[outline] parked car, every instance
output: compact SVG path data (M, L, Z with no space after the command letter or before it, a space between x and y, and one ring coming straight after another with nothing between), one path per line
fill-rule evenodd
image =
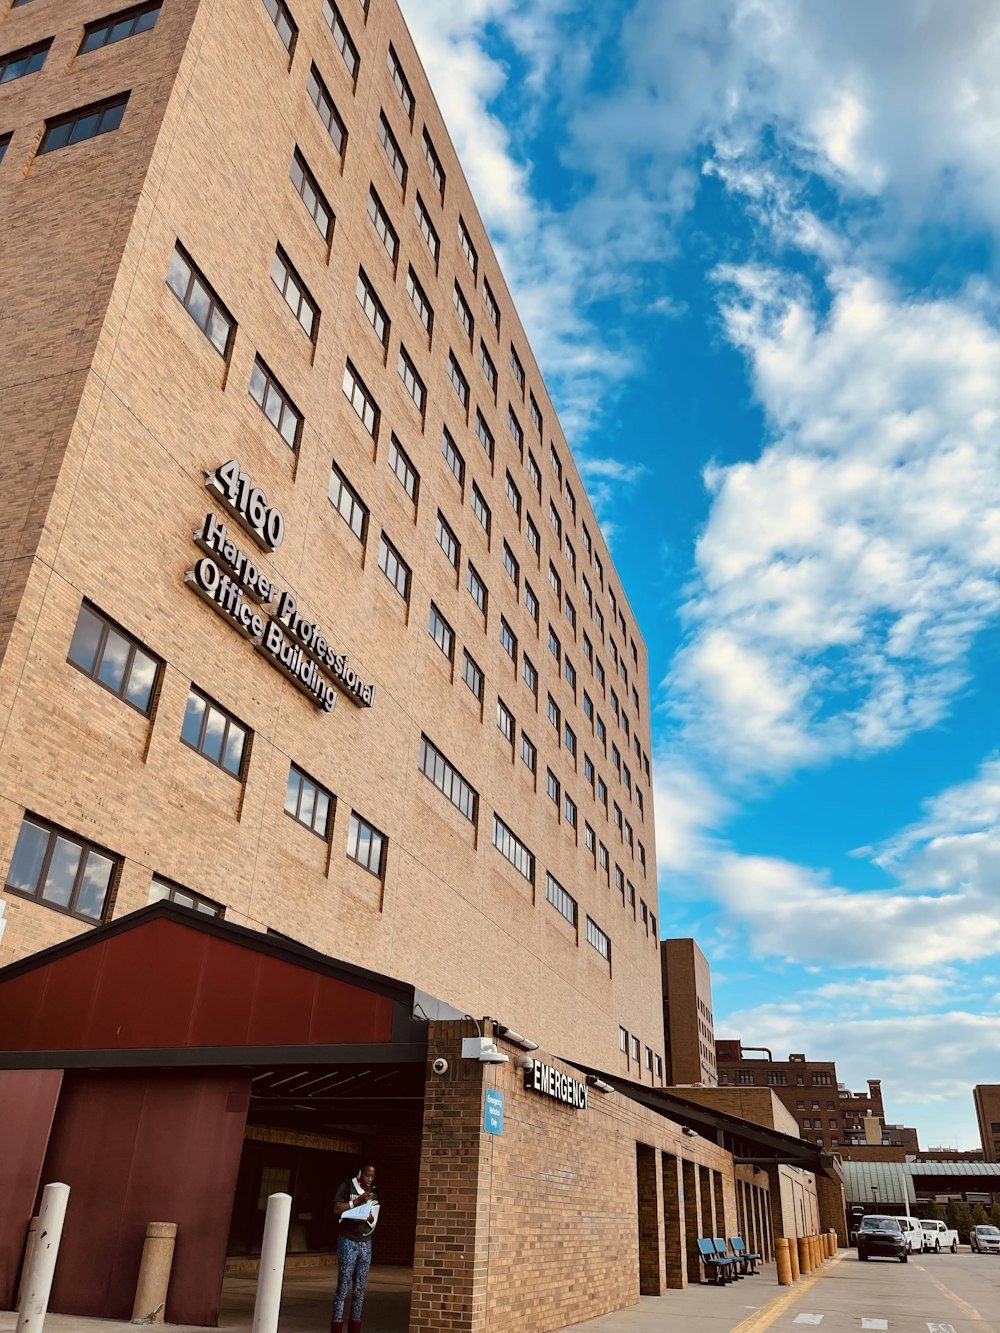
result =
M892 1216L874 1215L864 1215L857 1233L858 1260L867 1261L869 1257L881 1255L906 1263L908 1259L908 1241L900 1224L901 1219Z
M925 1233L924 1248L939 1253L945 1249L950 1249L952 1253L957 1253L959 1244L957 1231L947 1227L945 1222L934 1219L922 1219L921 1225Z
M980 1224L974 1227L970 1234L970 1242L972 1251L976 1253L1000 1253L1000 1229L996 1225Z
M897 1219L907 1241L908 1252L912 1254L922 1253L925 1247L924 1240L925 1233L919 1220L911 1216L902 1216Z

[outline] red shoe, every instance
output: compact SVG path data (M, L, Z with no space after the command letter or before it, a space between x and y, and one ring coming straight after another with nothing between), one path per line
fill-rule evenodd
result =
M344 1333L344 1321L341 1319L332 1319L330 1327L330 1333Z
M362 1326L361 1324L361 1320L355 1320L353 1319L349 1321L348 1329L348 1333L361 1333Z

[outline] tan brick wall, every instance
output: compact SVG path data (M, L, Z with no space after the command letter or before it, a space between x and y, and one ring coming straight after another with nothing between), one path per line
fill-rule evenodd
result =
M714 1085L717 1080L710 964L693 939L668 939L661 942L661 972L664 995L666 1036L670 1054L669 1080L675 1085L705 1084Z
M784 1133L799 1137L798 1125L771 1090L766 1088L735 1088L728 1087L711 1089L685 1088L681 1095L689 1100L761 1125L776 1129Z

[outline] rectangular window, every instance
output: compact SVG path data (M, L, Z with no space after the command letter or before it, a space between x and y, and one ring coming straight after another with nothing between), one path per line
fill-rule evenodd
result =
M422 324L429 336L432 332L434 315L433 310L416 276L412 267L408 269L407 286L407 292Z
M589 755L584 753L584 775L585 779L593 789L595 781L595 770L593 762Z
M213 763L238 779L242 777L245 761L249 751L250 732L232 716L192 686L189 692L181 733L181 740Z
M632 1060L637 1061L640 1059L640 1043L639 1038L633 1035L630 1040L631 1050L631 1056Z
M311 341L315 342L318 328L320 310L280 245L276 249L271 272L272 280L300 325Z
M408 119L412 125L415 101L411 88L403 72L402 66L397 54L390 41L387 58L387 64L393 84L396 89Z
M473 342L474 334L474 321L471 309L456 279L453 290L453 303L461 324L469 339L471 348Z
M377 440L380 417L380 411L374 399L358 375L352 364L349 360L346 364L343 382L343 391L370 435Z
M489 317L498 335L500 328L500 314L498 305L488 282L484 277L483 288L483 300Z
M491 520L491 512L477 485L473 482L471 496L471 503L474 514L488 536L490 532Z
M611 950L610 938L588 915L587 922L587 940L606 961L610 962ZM647 1067L651 1067L651 1061L649 1049L647 1047Z
M346 856L377 878L382 879L384 875L388 840L384 835L354 811L352 811L349 829Z
M388 452L388 460L390 468L411 500L416 504L418 495L419 483L419 476L411 461L394 434L392 435Z
M522 731L520 752L522 761L532 774L536 774L537 764L537 749L527 736Z
M555 805L558 811L560 800L560 785L557 778L550 768L546 775L546 791L549 798Z
M582 524L582 531L584 550L589 560L592 553L592 540L586 524Z
M547 717L557 734L557 744L560 727L560 711L556 702L550 693L547 697Z
M553 502L550 499L549 512L550 523L557 536L561 543L562 533L562 524L560 516Z
M398 373L408 393L422 417L426 406L426 387L404 347L401 346L398 361Z
M291 399L259 356L256 356L249 384L249 394L261 409L267 419L277 431L289 448L295 451L299 440L303 418Z
M528 460L528 471L531 482L539 498L541 498L541 475L538 463L531 451L529 449Z
M498 698L497 705L497 728L508 742L513 743L515 731L515 720L512 713L502 700Z
M525 374L523 366L513 344L510 345L510 363L516 381L523 397L525 385Z
M652 1072L652 1050L647 1046L645 1049L645 1066L648 1071ZM589 937L589 924L588 926L588 939Z
M519 565L508 544L504 541L503 556L503 563L505 571L508 575L514 585L516 592L519 587Z
M479 360L495 401L498 381L497 370L487 350L485 343L481 338L479 348Z
M290 767L284 806L284 812L325 840L329 837L333 799L332 794L308 776L293 763Z
M398 143L390 127L384 112L381 112L378 130L378 137L383 146L389 164L400 185L405 188L407 173L407 166Z
M565 539L564 546L566 558L574 575L576 574L576 560L575 551L567 535Z
M164 900L208 916L220 919L224 917L225 909L222 905L158 875L153 875L151 881L147 901L148 906Z
M331 464L331 473L328 491L328 499L360 542L364 542L368 516L368 511L355 490L348 482L336 464Z
M114 695L146 715L150 713L161 663L144 649L138 640L116 626L93 607L83 602L68 652L68 661Z
M512 408L509 403L508 410L508 429L518 449L519 453L523 454L523 430Z
M663 1065L661 1056L657 1054L654 1058L655 1066L655 1075L658 1080L662 1080L663 1074Z
M84 38L77 53L81 55L152 29L156 24L162 5L162 0L155 0L123 11L87 25L84 31ZM287 50L291 53L297 30L282 0L265 0L265 5Z
M454 353L449 351L448 375L463 407L467 412L469 403L469 384L460 367Z
M610 862L609 853L607 848L602 841L599 845L599 854L598 856L600 869L603 871L607 882L610 883Z
M527 847L498 816L494 813L493 830L493 845L529 883L534 883L535 857Z
M437 513L435 534L437 542L445 554L450 564L457 569L460 555L460 545L455 535L439 510Z
M539 408L533 393L529 394L529 409L532 422L537 431L542 434L542 420Z
M234 320L178 242L173 252L166 278L167 285L184 307L221 356L226 358L236 325Z
M540 536L537 528L529 514L525 521L525 531L529 544L537 557L540 557Z
M550 585L557 599L561 601L562 591L561 579L552 561L550 561L548 568L548 577Z
M436 606L432 601L430 609L428 632L441 651L449 660L453 660L454 633L451 627L441 614Z
M468 589L469 595L483 614L487 613L487 606L489 599L487 587L476 573L476 567L469 560L469 566L465 574L465 585Z
M476 434L488 458L493 462L495 443L494 438L481 412L477 407L476 418Z
M578 918L578 906L576 901L567 891L551 874L547 872L546 879L546 899L572 926L576 927Z
M483 695L483 673L467 650L464 650L462 676L464 682L477 699L482 703Z
M307 78L307 93L316 108L320 118L338 154L343 157L346 147L348 135L346 127L336 108L332 98L314 63Z
M600 775L597 780L597 801L606 808L608 803L608 793L606 783Z
M380 538L379 567L404 602L408 602L411 578L411 570L383 531Z
M19 832L5 886L8 891L33 899L58 911L92 922L102 920L109 905L113 881L121 861L88 841L25 814Z
M592 854L596 854L596 834L594 829L589 823L585 822L585 844L588 851Z
M0 163L2 163L7 149L13 137L13 132L7 132L0 135Z
M564 600L564 613L567 620L575 632L576 626L576 614L575 607L567 594Z
M538 690L538 675L537 670L531 662L527 655L523 655L522 670L523 679L531 691L537 698Z
M572 517L575 522L576 519L576 502L574 493L567 480L565 487L565 497Z
M556 660L557 666L561 664L561 644L550 624L548 634L548 648L550 652Z
M348 32L345 24L338 10L331 0L324 0L323 7L323 14L330 29L336 46L341 53L352 81L356 81L359 64L359 58L357 50Z
M500 642L505 652L516 664L517 652L517 640L510 626L504 617L501 617L500 624Z
M445 191L446 179L442 166L425 125L422 136L422 147L425 159L430 169L432 177L443 201Z
M329 243L332 234L334 219L333 210L326 199L300 150L296 147L290 166L290 179L324 240Z
M478 273L478 256L463 218L460 215L458 226L460 245L462 252L465 257L474 276Z
M576 759L577 751L577 739L575 734L568 722L564 722L564 746L573 758Z
M356 285L356 296L380 343L385 347L388 340L390 324L386 310L376 295L374 288L363 268L360 268Z
M568 793L564 793L564 817L569 826L575 829L577 826L577 806Z
M432 223L428 212L419 193L417 191L415 206L415 214L419 229L436 264L437 264L440 250L440 241L437 233Z
M521 512L521 496L509 470L506 472L505 485L505 492L512 508L520 521Z
M476 824L478 811L478 793L429 740L426 736L421 736L419 765L421 771L464 816L471 823Z
M524 603L528 610L531 617L537 626L539 621L539 604L538 599L530 585L525 580L525 586Z
M442 437L442 455L459 484L463 485L465 468L464 460L447 428L444 427Z
M50 38L42 42L16 50L0 57L0 85L40 71L43 67L53 39Z
M398 236L390 221L388 216L374 187L370 186L368 209L368 214L379 237L387 253L394 265L398 256L399 244Z
M619 1048L621 1052L627 1054L628 1046L628 1034L625 1028L619 1027Z
M560 485L562 484L562 465L554 445L550 445L550 464L555 474Z

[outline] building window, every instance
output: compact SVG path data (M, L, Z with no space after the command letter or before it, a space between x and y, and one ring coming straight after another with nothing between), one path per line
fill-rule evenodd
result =
M530 480L539 498L541 498L541 474L538 463L531 451L529 449L528 460L528 469Z
M547 698L547 716L550 723L553 727L558 735L560 727L560 711L556 702L550 693Z
M593 762L589 755L584 753L584 766L583 770L585 779L593 790L595 780L595 770Z
M494 813L493 828L493 845L529 883L534 883L535 865L535 857L527 847L498 816Z
M3 162L7 148L8 148L13 136L13 131L0 134L0 163Z
M536 698L538 693L538 674L536 669L526 654L524 654L522 664L522 672L523 678L528 687Z
M576 901L568 892L551 874L547 872L546 879L546 899L572 926L576 927L578 918L578 906Z
M432 177L443 201L445 191L446 179L442 166L425 125L422 136L422 147L425 159L430 169Z
M571 661L567 655L564 661L564 676L575 696L577 685L577 675L576 670Z
M604 959L611 963L611 941L593 918L587 916L587 942L592 945ZM650 1050L647 1045L647 1057Z
M501 646L510 658L516 663L517 655L517 640L510 626L504 617L500 618L500 632L499 634Z
M374 399L358 375L352 364L349 360L344 367L343 391L368 432L377 441L380 416L380 411Z
M463 328L469 338L471 348L474 336L474 321L471 309L456 279L453 291L453 303Z
M435 533L437 542L445 554L450 564L457 569L459 561L460 546L456 537L440 511L437 512Z
M640 1042L638 1037L633 1035L631 1038L631 1056L632 1060L637 1062L640 1058Z
M86 675L145 715L149 715L161 663L151 655L132 637L121 630L87 603L82 603L67 659Z
M477 407L476 418L476 434L489 460L493 462L495 442L493 435L489 428L481 411Z
M398 363L398 373L408 393L422 417L426 406L426 388L405 348L401 346Z
M523 366L512 343L510 349L510 363L516 381L523 397L525 385L525 374Z
M440 241L429 214L418 191L416 196L415 209L415 215L419 229L436 264L437 264L440 250Z
M501 699L497 700L497 725L498 729L507 741L513 744L515 729L515 721L514 716Z
M575 760L577 753L577 738L569 723L565 721L564 726L564 745L566 749Z
M550 624L548 632L548 650L555 659L558 668L561 664L561 645L559 640Z
M405 188L407 172L407 165L401 151L398 143L383 111L380 116L378 131L378 137L383 146L388 161L399 184Z
M120 863L118 859L91 843L26 815L22 822L6 881L6 889L16 894L33 899L51 908L88 921L101 921L108 907L115 872Z
M236 323L178 243L172 255L166 279L168 286L221 356L226 358Z
M529 614L537 626L539 622L539 604L538 599L530 585L525 581L524 603L529 612Z
M537 772L537 749L527 736L522 730L520 752L522 761L533 775Z
M411 570L383 531L380 538L379 567L404 602L408 602L411 577Z
M408 269L407 286L407 292L422 324L429 336L432 332L434 315L427 297L416 276L412 267Z
M0 85L40 71L44 64L53 39L50 38L42 42L12 52L0 58Z
M345 150L348 136L346 127L336 108L332 98L322 79L316 66L312 64L307 82L307 93L316 108L321 119L338 154L342 157Z
M238 779L242 778L245 761L249 751L250 732L232 716L192 686L189 691L181 733L181 740L211 762Z
M387 64L393 84L396 89L408 119L412 125L415 101L411 88L403 72L402 65L392 44L390 42L387 57Z
M562 484L562 466L554 445L550 445L550 464L555 475L560 485Z
M290 767L284 805L284 812L326 841L329 836L333 799L332 794L309 777L293 763Z
M479 360L495 401L498 381L497 370L486 348L485 342L481 338L479 348Z
M536 556L536 558L540 556L540 534L530 515L526 515L525 522L525 533L530 546Z
M442 435L442 454L449 468L461 486L464 480L465 465L464 460L446 426Z
M518 449L519 453L523 454L523 430L512 408L509 403L508 408L508 429Z
M647 1046L645 1049L645 1063L646 1069L650 1072L652 1072L653 1063L652 1056L652 1050Z
M557 600L561 600L562 590L561 579L551 559L548 568L548 579L551 587L556 596Z
M393 227L377 193L373 185L369 190L368 214L386 252L391 260L395 264L399 248L399 241L397 233Z
M282 248L277 246L271 272L272 280L300 325L311 341L315 343L318 327L320 310Z
M564 599L564 613L567 620L575 632L577 621L575 608L567 593Z
M477 485L473 482L471 496L471 505L477 519L488 536L490 532L491 520L491 512Z
M441 614L436 606L432 601L430 609L428 632L441 651L450 661L452 657L454 644L454 633L451 627Z
M466 649L463 656L463 681L478 700L482 703L483 695L483 673Z
M449 352L448 376L464 409L468 410L469 398L469 384L461 369L453 352Z
M542 421L541 414L533 393L529 394L529 409L532 422L537 431L542 434Z
M567 823L574 829L577 827L577 806L568 793L564 793L564 816Z
M475 568L470 562L467 568L467 588L477 606L485 618L488 604L488 592L486 587Z
M769 1085L776 1086L783 1086L787 1084L787 1077L784 1072L774 1071L769 1071L767 1076Z
M555 805L558 811L560 800L560 785L557 778L550 768L546 775L546 791L549 798Z
M360 542L364 542L368 515L367 509L356 492L335 464L331 464L331 473L328 491L328 499Z
M388 839L353 810L349 828L346 856L377 878L381 880L384 876Z
M411 461L394 435L390 439L388 454L389 466L410 499L416 504L419 486L419 476Z
M516 592L519 587L519 566L508 544L504 541L503 554L503 563L505 571L512 582Z
M154 875L151 880L147 901L147 906L162 901L167 901L205 915L219 919L224 917L225 910L222 905L162 877Z
M500 328L500 315L499 308L493 293L487 280L484 277L483 290L483 300L489 317L498 335Z
M478 257L467 228L462 217L460 216L458 226L460 245L462 251L474 276L477 274L478 264Z
M78 54L84 54L152 29L156 24L162 5L162 0L156 0L155 3L143 4L87 25ZM291 52L297 31L281 0L265 0L265 4L287 50ZM279 17L275 10L284 10L284 22L279 22Z
M421 736L420 749L420 770L464 816L471 823L476 824L478 808L478 794L475 790L425 736Z
M607 847L601 842L599 845L599 852L598 856L600 869L603 871L607 882L610 886L610 859Z
M754 1074L750 1071L738 1071L736 1073L736 1080L737 1084L746 1086L754 1084Z
M363 268L360 268L356 285L356 297L383 348L387 343L390 325L386 310L376 295L374 288Z
M296 147L290 166L290 179L324 240L329 243L332 234L334 218L333 210L326 199L300 150Z
M323 7L324 16L330 28L335 44L342 55L349 74L352 80L356 80L359 64L359 58L358 53L350 37L343 20L332 0L324 0Z
M274 377L261 358L256 356L249 385L249 393L290 449L295 450L299 439L303 418L289 396Z

